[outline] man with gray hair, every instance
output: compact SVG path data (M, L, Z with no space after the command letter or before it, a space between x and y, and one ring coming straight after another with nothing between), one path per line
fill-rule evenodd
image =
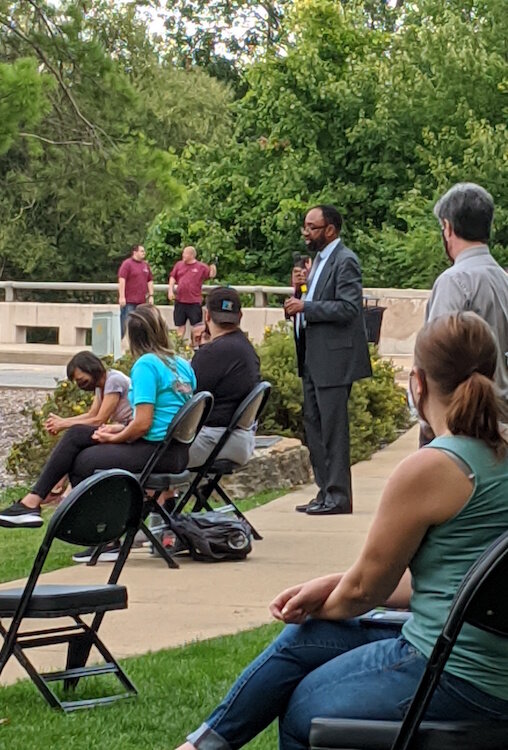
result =
M493 197L482 187L473 183L460 183L455 185L438 200L434 208L434 213L440 223L444 247L447 255L453 265L442 273L435 281L426 309L426 322L442 315L464 310L474 311L490 325L498 344L499 354L495 380L504 399L508 405L508 370L506 354L508 350L508 275L490 254L488 244L494 211Z

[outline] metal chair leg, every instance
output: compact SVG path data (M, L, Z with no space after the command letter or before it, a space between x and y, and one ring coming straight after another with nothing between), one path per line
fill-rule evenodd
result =
M169 567L174 569L178 569L179 567L178 563L174 559L169 551L164 547L160 541L152 532L146 525L143 521L140 527L145 535L157 550L162 558L164 559Z

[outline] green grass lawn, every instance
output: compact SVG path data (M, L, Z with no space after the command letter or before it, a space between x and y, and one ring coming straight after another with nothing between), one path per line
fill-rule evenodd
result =
M121 661L140 694L131 700L120 701L113 705L66 714L50 709L30 681L23 680L12 686L0 687L0 718L6 717L10 723L0 726L0 750L102 750L109 747L119 750L172 750L185 739L185 735L200 724L226 692L234 679L247 664L280 631L280 625L274 624L232 636L219 638ZM246 746L251 750L277 750L277 728L275 723ZM83 691L79 685L78 695Z
M280 625L274 624L233 636L193 643L183 647L124 660L121 662L139 690L139 696L110 706L67 714L51 710L30 681L24 680L7 687L0 687L0 719L7 718L8 724L0 724L0 750L37 750L44 748L59 750L101 750L110 743L122 750L154 749L171 750L183 741L187 733L199 725L225 693L234 679L247 664L273 637L280 629ZM44 526L39 529L0 529L0 582L27 576L45 530ZM45 571L70 564L73 548L63 543L54 543ZM249 750L277 750L277 732L275 723L248 745ZM82 681L78 688L78 696L89 697L91 687L98 691L92 695L106 694L112 683L110 677ZM243 510L249 510L272 500L282 494L284 490L271 490L246 499L238 503ZM22 495L23 487L0 494L0 507ZM47 520L53 510L49 509L42 511Z
M29 574L37 550L44 536L46 525L38 529L12 529L0 528L0 583L25 577ZM47 572L73 564L71 559L76 549L62 542L55 540L43 571ZM289 490L276 489L260 493L238 502L238 506L245 512L253 508L269 502ZM0 493L0 507L4 507L10 502L23 496L27 490L23 486ZM43 517L47 520L55 508L43 509Z
M46 526L36 529L9 529L0 527L0 583L25 577L29 574L36 552L42 541ZM53 544L49 559L46 564L45 571L53 570L72 564L72 556L74 549L69 545L57 540ZM20 498L26 493L27 488L19 487L0 493L0 507L5 507L8 503ZM46 522L55 508L49 508L42 511ZM1 743L0 750L3 750Z

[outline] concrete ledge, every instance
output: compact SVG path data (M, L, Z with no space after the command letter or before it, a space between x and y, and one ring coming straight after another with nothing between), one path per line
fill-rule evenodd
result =
M0 343L0 362L5 363L25 364L34 365L66 365L69 360L78 352L84 349L91 349L91 347L79 346L68 346L37 344L4 344Z

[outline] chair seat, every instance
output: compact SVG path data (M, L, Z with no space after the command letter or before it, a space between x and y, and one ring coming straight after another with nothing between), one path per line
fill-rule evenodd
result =
M76 585L72 586L60 585L44 585L36 586L24 617L56 617L94 612L103 612L116 609L122 609L127 607L127 590L125 586L110 584L100 585ZM0 617L12 617L20 600L24 590L23 588L0 590Z
M390 750L401 724L393 721L378 721L335 719L322 719L318 718L313 720L310 735L310 750ZM479 723L444 721L442 722L422 722L419 728L414 742L411 746L412 750L505 750L508 746L508 722L492 723Z
M185 471L177 474L172 474L154 473L149 475L144 484L144 489L157 490L163 490L188 484L192 481L192 475L190 471L186 470Z

